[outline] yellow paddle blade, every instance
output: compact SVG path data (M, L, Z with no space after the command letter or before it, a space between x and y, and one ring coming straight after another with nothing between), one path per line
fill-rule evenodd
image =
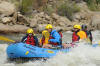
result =
M100 41L98 43L100 46Z
M15 41L5 37L1 36L0 35L0 40L1 40L9 42L15 42Z

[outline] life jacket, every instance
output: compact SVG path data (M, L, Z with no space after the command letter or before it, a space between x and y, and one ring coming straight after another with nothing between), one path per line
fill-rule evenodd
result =
M26 44L29 44L35 46L35 41L34 36L27 36Z
M61 38L60 41L61 45L62 44L62 40L63 34L60 32L58 32ZM58 43L50 42L50 44L55 45L56 46L60 44ZM53 38L50 34L49 39L54 39L54 36Z
M72 42L78 41L80 38L75 31L74 33L73 31L72 38Z
M49 38L42 37L40 40L40 43L43 45L49 44L48 43Z
M79 41L79 39L86 39L87 37L86 33L84 31L81 31L77 32L73 32L72 38L72 42Z
M79 39L86 39L87 37L86 33L84 31L80 31L78 33L77 31L77 35L81 38Z
M41 40L43 45L45 42L45 37L41 37L43 38Z

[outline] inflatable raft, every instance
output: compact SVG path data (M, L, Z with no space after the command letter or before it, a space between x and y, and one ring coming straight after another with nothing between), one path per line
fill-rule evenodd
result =
M57 53L61 51L62 52L68 52L71 50L69 49L61 49L57 50L42 48L38 47L27 44L23 43L16 43L12 44L8 46L6 51L7 53L8 58L36 58L34 57L39 58L49 58L54 56L58 54Z

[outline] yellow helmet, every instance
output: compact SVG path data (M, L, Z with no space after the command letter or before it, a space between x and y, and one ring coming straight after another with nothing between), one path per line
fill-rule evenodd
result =
M47 30L43 30L42 33L42 35L46 35L44 34L48 32Z
M42 31L42 35L46 38L48 38L50 34L49 33L47 30L43 30L45 31Z
M47 24L45 28L48 29L52 29L53 28L51 24L48 24L48 26Z
M33 33L34 32L32 28L30 28L28 29L27 30L28 35L29 33Z
M74 28L81 29L81 26L79 25L74 25Z

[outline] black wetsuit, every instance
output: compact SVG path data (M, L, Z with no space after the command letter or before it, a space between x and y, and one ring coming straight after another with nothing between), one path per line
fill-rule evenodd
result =
M92 39L92 34L90 30L88 31L89 30L85 31L87 35L91 42L92 42L93 38Z

